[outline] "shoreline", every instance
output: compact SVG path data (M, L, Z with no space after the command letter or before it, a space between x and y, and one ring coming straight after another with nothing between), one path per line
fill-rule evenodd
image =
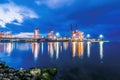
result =
M52 79L57 73L57 69L55 68L46 69L46 68L41 69L37 68L31 68L27 70L26 70L22 68L21 68L17 70L11 67L7 66L5 62L0 62L0 80L52 80Z
M97 40L93 41L89 40L84 41L74 40L67 40L69 41L63 40L56 40L44 41L10 41L2 40L4 41L0 41L0 43L4 42L3 43L16 42L22 42L27 43L38 42L36 43L45 42L94 42L92 43L97 42L111 42L108 40Z

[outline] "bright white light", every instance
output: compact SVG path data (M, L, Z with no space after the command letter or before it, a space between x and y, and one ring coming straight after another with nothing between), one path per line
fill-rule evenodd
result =
M82 36L84 33L85 32L81 32Z
M56 39L56 36L54 36L54 39Z
M87 38L90 38L90 34L87 34Z
M73 34L73 38L74 37L77 35Z
M105 37L101 34L100 33L99 38L102 38Z
M59 32L57 32L56 35L58 38L60 36Z

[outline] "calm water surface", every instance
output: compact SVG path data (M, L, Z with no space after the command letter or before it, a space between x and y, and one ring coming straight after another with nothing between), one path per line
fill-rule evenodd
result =
M15 68L16 69L23 68L27 69L33 67L44 68L48 68L55 67L58 69L58 73L56 77L55 76L55 80L120 80L120 76L119 78L120 72L120 43L118 42L107 42L109 43L101 42L97 43L85 42L43 42L39 43L36 42L32 43L0 43L0 55L1 61L3 61L7 63L7 65L8 65Z

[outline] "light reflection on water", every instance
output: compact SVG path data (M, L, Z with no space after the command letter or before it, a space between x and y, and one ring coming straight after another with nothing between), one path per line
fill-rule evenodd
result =
M54 44L51 42L49 42L48 45L48 51L51 58L53 58L54 50Z
M13 61L15 57L16 58L16 62L17 62L17 58L19 62L16 64L21 64L25 65L19 61L24 61L25 59L27 63L27 61L31 61L33 62L29 62L26 64L30 64L34 62L34 61L36 62L40 60L40 62L45 61L50 59L53 60L60 60L58 61L64 60L68 60L70 61L71 59L78 58L82 59L86 58L84 57L86 54L87 58L91 58L91 52L93 53L91 49L92 49L92 45L95 43L89 42L44 42L36 43L38 42L34 42L32 43L0 43L0 56L3 61L8 62L9 62L9 63L10 65ZM99 48L98 51L100 53L98 53L101 60L102 62L103 60L103 46L104 42L101 42L97 43L94 44L100 44L96 46ZM23 58L24 57L26 58ZM9 58L9 61L8 60Z
M34 42L36 43L32 43L32 52L34 55L34 59L37 60L40 49L40 43Z
M68 42L63 42L64 51L65 49L66 51L69 45L68 44Z
M5 50L6 49L5 51L9 54L8 55L9 57L13 49L13 44L12 43L8 43L7 42Z
M115 76L117 71L120 70L119 57L120 56L119 53L120 52L119 47L120 43L112 43L98 42L92 43L94 42L44 42L36 43L38 42L34 42L32 43L0 43L0 56L1 60L6 62L7 64L8 65L16 69L18 69L22 67L26 69L33 67L46 68L56 67L59 71L62 76L63 74L63 77L60 76L61 80L64 80L66 79L61 79L65 77L68 78L69 75L70 77L71 78L67 79L66 80L79 80L82 74L85 79L80 80L96 80L99 78L95 79L91 79L91 75L95 75L99 76L101 80L104 80L104 76L110 78L108 77L112 77L111 74ZM103 79L101 79L101 75L103 75ZM116 71L115 73L111 71ZM90 79L87 79L85 78L89 78ZM103 73L105 74L100 74ZM72 76L73 74L73 77L71 77ZM120 79L116 79L119 80L120 80ZM102 61L102 65L101 63ZM117 77L119 77L118 75ZM112 79L114 80L114 78ZM56 78L55 80L57 80ZM108 72L109 71L111 72Z
M41 51L43 55L44 47L44 43L42 41L41 46Z
M103 46L104 42L101 42L99 43L100 47L100 58L102 61L103 57Z
M48 46L46 47L44 42L39 43L35 42L31 43L0 43L0 52L3 53L7 53L10 57L10 55L14 49L17 49L21 51L25 51L32 50L33 56L34 54L34 59L37 60L39 53L43 53L42 54L45 52L43 51L48 49L48 53L51 59L52 58L53 58L55 54L56 59L58 59L60 54L58 53L65 51L69 48L71 48L72 55L71 55L73 58L77 56L79 57L83 57L84 55L84 51L85 47L84 44L87 44L87 56L89 59L91 51L91 47L92 43L90 42L85 42L87 43L83 42L70 42L72 43L68 42L48 42L47 44ZM99 50L100 58L102 61L103 57L103 46L104 42L100 41L102 42L99 42Z
M83 57L84 49L84 42L72 42L72 47L71 45L72 51L72 57L78 56L79 57Z
M87 53L88 59L90 56L90 54L91 42L87 42Z

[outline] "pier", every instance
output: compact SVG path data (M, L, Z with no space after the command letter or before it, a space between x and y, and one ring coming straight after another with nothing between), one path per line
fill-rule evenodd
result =
M30 38L0 38L0 42L102 42L100 41L106 42L110 42L107 40L96 40L92 39L86 40L76 40L69 38L71 39L54 39L54 40L46 38L40 38L36 39Z
M98 39L94 38L89 38L91 37L90 34L84 35L84 32L82 32L79 30L78 29L76 25L76 30L72 30L74 29L72 27L74 26L71 26L70 35L69 37L65 36L60 36L60 33L58 32L55 34L53 29L49 29L51 30L47 33L49 34L46 34L46 37L41 36L41 35L38 28L35 28L35 29L31 36L28 37L28 35L21 36L17 35L16 36L9 33L9 34L2 31L0 33L0 42L101 42L99 41L110 42L102 39L105 37L101 34L99 35Z

